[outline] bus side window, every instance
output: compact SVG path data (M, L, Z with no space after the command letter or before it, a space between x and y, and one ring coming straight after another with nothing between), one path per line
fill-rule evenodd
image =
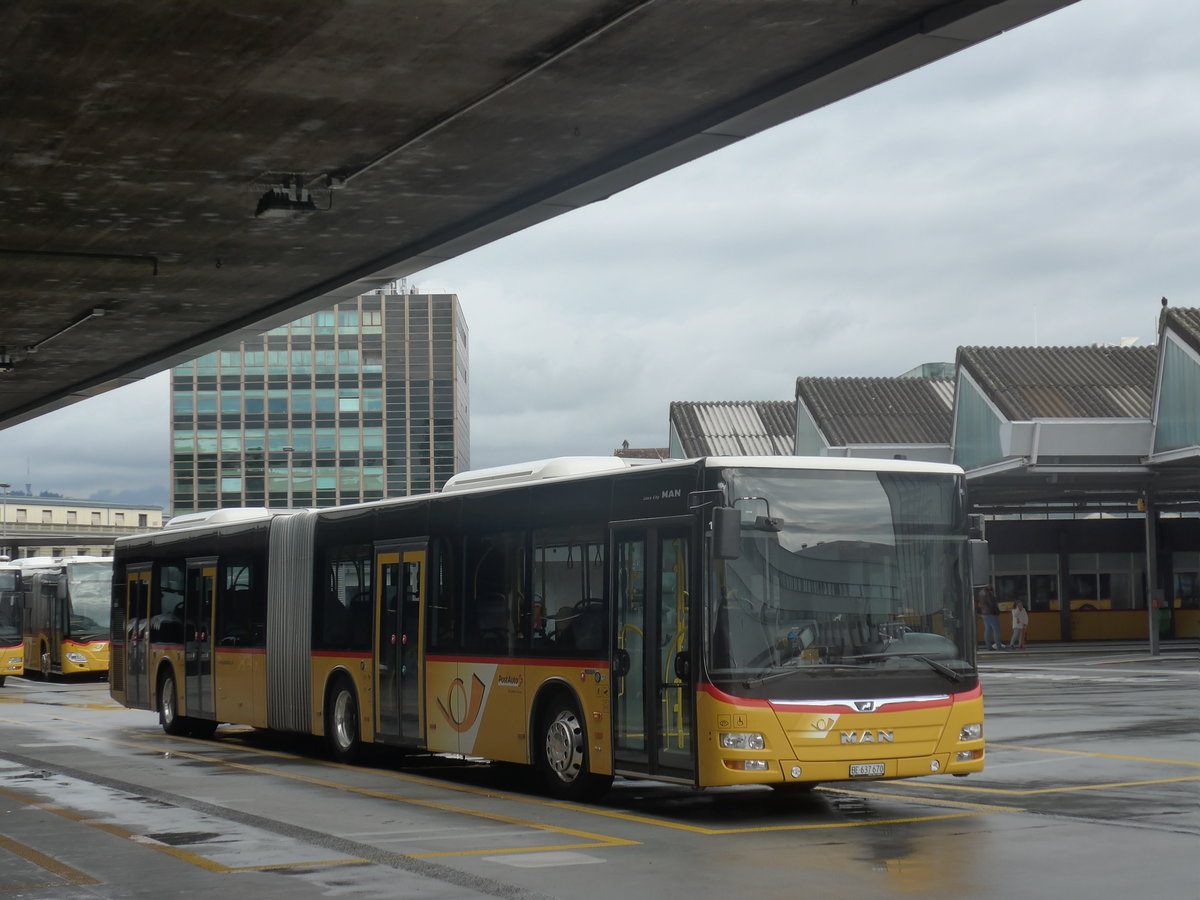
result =
M469 537L467 544L466 558L468 578L465 614L468 648L490 653L510 653L519 646L528 646L528 635L518 633L518 611L524 604L525 539L521 531Z
M555 653L569 653L576 650L599 651L605 646L606 623L604 581L605 559L603 528L580 527L548 529L535 533L533 586L534 598L533 617L541 623L534 630L535 644Z
M428 631L431 648L442 650L458 649L459 624L461 612L462 593L457 586L459 572L457 547L456 543L444 538L437 538L433 544L434 555L432 564L431 593L428 608Z
M222 592L217 609L216 642L219 647L261 647L265 645L265 620L259 595L260 589L254 574L253 560L247 558L236 558L221 562L224 574L221 580Z
M158 566L150 603L150 642L180 644L184 643L183 601L184 593L184 567L183 562L164 562Z
M313 647L319 649L369 651L371 646L371 571L373 551L370 545L353 545L346 547L331 548L326 554L324 590L314 605L313 628Z

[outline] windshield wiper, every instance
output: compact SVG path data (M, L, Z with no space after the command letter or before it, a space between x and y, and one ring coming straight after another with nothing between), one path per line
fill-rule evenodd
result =
M923 663L940 675L953 682L960 682L964 677L962 673L924 655L916 653L902 652L894 653L881 653L857 655L851 658L858 659L885 660L898 658L911 659Z
M746 688L757 686L799 673L804 673L810 675L822 675L835 674L841 670L858 669L868 669L872 667L853 663L822 663L817 665L805 666L783 666L766 670L760 675L744 679L741 684Z

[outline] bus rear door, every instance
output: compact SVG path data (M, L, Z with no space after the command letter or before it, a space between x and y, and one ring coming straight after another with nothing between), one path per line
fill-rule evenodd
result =
M213 683L213 626L214 600L217 568L215 560L188 561L188 567L184 602L185 642L185 715L190 718L215 719L215 707Z
M127 570L125 588L125 705L131 708L150 708L153 702L149 682L149 601L152 570L148 567Z
M661 522L614 527L612 534L613 565L611 593L615 600L615 627L611 653L614 766L616 774L637 774L693 783L695 778L693 692L688 668L690 588L690 520Z
M386 742L423 745L423 719L421 683L421 636L423 632L424 589L426 561L425 542L377 547L375 559L376 578L377 646L375 670L377 739Z

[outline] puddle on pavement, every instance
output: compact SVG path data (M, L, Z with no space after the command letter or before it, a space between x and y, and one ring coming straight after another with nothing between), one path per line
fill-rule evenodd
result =
M193 845L210 842L217 838L223 837L222 833L212 832L161 832L157 833L149 833L142 835L143 838L174 847Z

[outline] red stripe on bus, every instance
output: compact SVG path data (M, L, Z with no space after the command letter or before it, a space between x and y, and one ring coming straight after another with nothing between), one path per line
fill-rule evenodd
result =
M709 683L699 683L696 688L697 692L707 693L717 701L740 706L769 708L770 704L769 700L740 697L728 694Z
M943 699L892 704L887 704L886 709L890 711L900 711L927 708L974 700L982 696L982 686L977 684L974 688L964 692L950 695ZM744 698L728 694L711 684L703 683L697 685L696 691L706 693L721 702L742 706L755 707L776 707L769 699ZM784 708L788 711L809 711L816 712L826 710L827 706L819 705L806 706L803 701L780 703L778 708ZM884 701L888 698L877 698Z

